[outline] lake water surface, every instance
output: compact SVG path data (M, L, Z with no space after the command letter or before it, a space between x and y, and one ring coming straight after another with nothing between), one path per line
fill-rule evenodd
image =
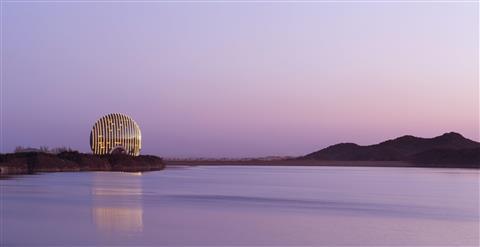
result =
M109 172L53 173L23 176L0 180L1 190L1 244L6 245L40 245L44 246L61 245L201 245L205 246L218 245L308 245L312 246L329 245L479 245L479 171L462 169L323 167L276 167L234 166L206 167L169 168L163 171L138 174Z

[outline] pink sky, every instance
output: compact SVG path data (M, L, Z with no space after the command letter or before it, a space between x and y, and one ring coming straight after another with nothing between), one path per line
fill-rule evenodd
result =
M107 113L122 112L134 118L142 128L144 153L173 157L235 157L277 155L300 155L340 142L370 144L407 134L430 137L454 130L473 140L479 140L479 93L478 2L448 3L227 3L25 3L5 2L3 10L3 29L2 152L10 152L17 146L67 146L89 152L88 134L95 120Z

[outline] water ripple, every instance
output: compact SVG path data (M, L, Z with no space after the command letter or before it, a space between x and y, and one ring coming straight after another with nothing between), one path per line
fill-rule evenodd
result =
M479 215L474 212L465 212L450 208L426 206L398 205L383 203L371 203L338 201L299 199L280 198L268 197L240 196L236 195L179 194L177 195L167 195L161 196L162 200L167 200L173 202L187 202L191 205L228 206L277 208L307 211L335 211L348 214L373 215L378 215L390 217L405 217L450 220L478 221Z

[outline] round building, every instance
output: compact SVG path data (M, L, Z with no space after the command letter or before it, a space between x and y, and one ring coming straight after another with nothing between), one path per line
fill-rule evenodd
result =
M95 122L90 135L90 145L94 154L106 154L123 153L135 156L140 155L141 145L141 132L139 126L133 119L126 115L118 113L113 113L104 116Z

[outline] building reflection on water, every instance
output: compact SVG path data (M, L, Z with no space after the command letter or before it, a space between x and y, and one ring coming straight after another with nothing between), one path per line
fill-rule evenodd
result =
M141 173L102 173L94 174L92 190L92 215L93 221L98 230L108 232L132 232L130 233L141 232L143 229L142 186Z

